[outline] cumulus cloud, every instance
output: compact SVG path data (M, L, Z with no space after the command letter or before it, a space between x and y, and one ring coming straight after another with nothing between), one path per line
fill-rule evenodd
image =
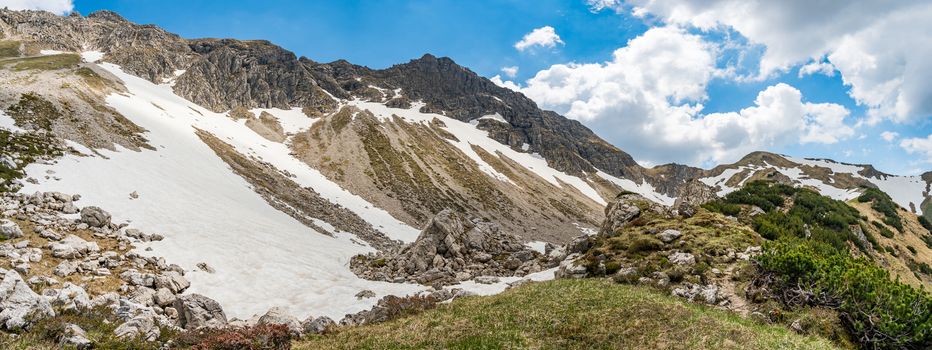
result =
M932 163L932 133L927 138L908 138L901 141L900 145L908 154L916 154L922 157L922 161L928 163Z
M517 66L508 66L510 67L506 67L500 68L504 75L510 78L514 78L517 74L519 67Z
M917 0L892 1L878 0L847 2L710 0L706 1L664 0L628 0L635 13L649 13L669 24L693 27L708 31L716 31L728 26L753 42L765 46L766 50L760 60L760 78L812 60L819 62L823 56L839 71L845 84L849 85L852 98L869 107L869 125L888 119L898 122L912 122L932 115L932 59L932 20L932 2ZM601 6L589 4L592 9L613 8L619 10L621 5L616 1L607 1Z
M501 87L507 88L512 90L520 92L522 87L513 81L503 80L499 74L494 76L489 79L495 84Z
M550 26L544 26L533 30L529 33L525 34L521 40L514 44L514 47L519 51L523 51L536 46L546 48L553 48L557 45L563 45L564 43L556 32L554 28Z
M737 112L702 114L707 85L719 72L716 67L716 47L678 27L658 27L649 30L614 52L612 61L590 64L558 64L539 72L522 87L510 82L495 79L499 85L511 84L509 88L518 89L542 106L586 123L618 146L642 159L657 163L674 161L695 164L714 162L733 161L751 151L776 147L792 143L834 143L854 135L854 129L845 123L850 111L837 104L803 102L799 90L782 83L767 88L759 93L753 105Z
M807 75L818 74L822 74L830 77L834 76L835 68L832 64L823 62L812 62L801 67L798 72L798 77L801 78Z
M58 14L63 14L70 13L73 9L73 2L70 0L2 0L0 3L0 7L5 7L12 10L42 10L52 12Z
M891 142L897 138L898 138L899 134L897 132L885 131L880 134L880 135L882 139L888 142Z

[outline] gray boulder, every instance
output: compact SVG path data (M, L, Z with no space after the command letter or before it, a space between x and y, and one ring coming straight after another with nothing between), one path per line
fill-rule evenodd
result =
M82 350L87 349L91 349L93 346L92 342L86 337L86 332L78 326L74 324L67 324L64 330L61 344L67 347Z
M81 222L85 223L91 227L103 227L109 225L111 222L111 215L105 211L98 207L94 206L89 206L82 209L80 213L81 217Z
M32 322L36 321L42 318L55 316L55 314L48 300L31 290L27 283L24 281L18 273L12 270L9 270L4 274L2 282L0 282L0 324L6 328L11 330L24 328Z
M43 296L55 307L61 308L63 310L76 310L89 308L91 304L90 298L87 292L81 287L69 282L65 282L62 288L58 289L47 289L43 291Z
M178 312L178 323L179 327L189 330L195 330L203 328L221 328L227 324L227 319L219 303L205 296L198 294L191 294L179 297L174 303L174 307Z
M160 334L160 329L156 321L153 313L149 312L142 312L122 324L115 329L114 333L118 338L125 339L141 338L150 341L156 340Z
M10 220L4 219L0 219L0 235L7 239L23 237L23 233L18 225L14 222Z
M286 325L293 334L301 334L303 330L302 324L298 319L287 312L284 308L278 307L273 307L265 314L259 318L257 324L260 325L266 325L279 324Z
M190 285L190 282L183 276L179 273L174 271L170 271L156 276L154 282L155 288L165 288L176 294L180 293L187 289Z
M663 231L657 235L658 238L665 243L669 243L672 242L681 236L682 236L682 232L678 230L670 229L668 229Z
M52 256L59 258L70 259L78 258L90 253L95 253L99 251L99 247L96 242L89 242L79 237L72 234L69 234L59 242L51 243L50 248L52 251Z
M675 264L684 265L694 265L696 262L694 255L689 253L679 252L674 252L668 256L669 261Z
M305 334L321 334L326 332L330 328L336 325L335 321L330 318L325 316L323 316L316 318L310 317L302 323L303 330Z

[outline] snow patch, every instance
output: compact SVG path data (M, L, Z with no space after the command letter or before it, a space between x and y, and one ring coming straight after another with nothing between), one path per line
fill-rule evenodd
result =
M23 129L15 125L15 121L12 117L7 115L4 111L0 110L0 127L9 131L18 132L23 132Z
M546 245L548 244L547 242L539 241L532 241L525 244L529 248L542 254L546 253L545 252Z
M100 61L103 57L104 53L100 51L86 51L81 53L82 60L85 62L92 63Z
M44 55L43 56L48 55L52 55L63 54L67 52L56 50L40 50L40 55Z
M676 199L657 192L652 185L645 181L643 181L640 185L629 179L624 179L613 176L600 170L597 170L597 176L609 181L625 190L639 194L644 197L655 202L671 207Z
M260 108L249 110L258 117L262 112L266 112L272 115L278 120L286 134L295 134L308 129L316 122L321 119L308 117L302 110L302 108L295 107L290 109L282 109L276 108L266 109Z
M508 284L523 279L528 279L532 281L546 281L554 279L554 274L557 270L557 268L552 268L535 273L529 274L524 277L500 277L499 282L491 284L482 284L471 281L465 281L455 285L448 286L449 289L456 288L460 288L466 291L474 293L477 295L484 296L497 294L502 292L508 288Z

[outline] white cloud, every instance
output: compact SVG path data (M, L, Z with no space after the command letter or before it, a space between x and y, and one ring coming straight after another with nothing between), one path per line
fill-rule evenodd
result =
M510 67L505 67L501 68L501 70L506 76L510 78L514 78L517 75L519 68L518 66L508 66Z
M910 138L901 140L900 146L909 154L917 154L924 159L921 161L928 163L932 163L932 133L927 138Z
M0 0L0 8L5 7L12 10L42 10L52 12L56 14L63 14L70 13L73 9L73 2L70 0Z
M803 103L800 91L786 84L776 84L760 92L753 106L737 112L701 115L708 82L719 74L715 64L717 47L704 42L701 37L675 27L651 28L642 35L629 41L627 46L616 50L611 61L591 64L558 64L539 72L522 87L492 77L500 85L510 84L509 88L518 89L544 107L584 122L621 148L646 161L657 163L673 161L700 164L735 160L750 151L771 148L793 143L834 143L854 135L854 129L843 122L849 113L843 106L829 103Z
M586 2L589 7L590 11L596 13L601 11L605 9L614 9L619 12L622 8L622 0L587 0Z
M882 139L888 142L891 142L900 136L897 132L885 131L880 134L880 135Z
M544 26L533 30L524 36L521 40L514 44L514 47L519 51L524 51L532 47L537 46L545 48L553 48L558 44L563 45L564 43L556 33L554 28L550 26Z
M512 81L503 80L499 74L494 76L489 79L495 84L501 87L507 88L512 90L520 92L522 88L518 84Z
M767 47L760 61L761 78L811 60L819 61L824 56L839 71L845 83L851 86L850 95L860 103L869 107L869 124L875 124L885 119L901 122L912 122L932 115L932 59L932 15L932 2L917 0L890 1L884 0L849 1L759 1L725 0L693 1L679 0L628 0L629 4L638 11L649 12L669 24L690 26L709 31L730 27L754 43Z
M799 68L798 77L801 78L807 75L818 74L822 74L830 77L834 76L835 68L832 64L824 62L812 62Z

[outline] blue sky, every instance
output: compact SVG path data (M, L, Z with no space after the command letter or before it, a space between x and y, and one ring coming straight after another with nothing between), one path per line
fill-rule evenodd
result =
M914 174L932 169L932 116L922 105L932 105L928 86L904 86L901 96L913 96L907 112L878 112L887 105L876 102L881 93L875 82L877 74L868 75L856 70L844 47L862 47L839 42L840 38L865 28L832 26L821 42L796 45L794 27L822 24L787 22L785 18L769 14L785 12L795 19L797 8L761 9L760 16L734 16L718 8L696 8L671 1L668 7L620 3L612 0L574 1L177 1L173 0L101 1L75 0L74 9L84 14L103 9L114 10L133 22L155 24L184 37L230 37L242 39L267 39L298 54L322 62L344 59L374 68L382 68L430 53L450 58L484 76L510 81L542 106L578 119L646 165L673 161L708 167L722 161L733 161L748 150L761 149L798 156L830 158L844 162L871 163L883 171L900 174ZM809 142L803 143L802 131L769 132L767 122L726 127L689 122L731 113L729 122L752 116L769 117L750 110L759 94L779 84L781 93L799 92L803 103L826 104L823 108L814 108L795 121L811 129ZM643 80L671 81L682 77L664 74L664 65L676 66L686 61L685 70L701 75L693 80L684 77L683 88L659 88L651 93L619 96L639 100L630 104L603 103L614 98L601 91L621 85L623 91L666 84ZM707 70L690 70L693 56L670 57L668 61L654 60L662 40L686 54L713 55ZM534 29L549 26L560 39L555 45L532 45L520 51L514 45ZM690 131L675 126L661 127L671 108L703 106L682 116ZM702 22L671 17L671 6L708 15L718 22L712 29ZM905 69L887 69L895 74L927 74L926 66L909 63L917 56L906 49L897 62L906 62ZM825 61L837 67L830 75L821 74L798 75L801 66ZM821 123L829 104L840 106L848 113L841 124ZM645 56L627 52L615 67L613 53L638 37ZM930 43L928 33L898 38L919 46ZM844 78L868 92L852 97ZM873 18L900 10L916 12L916 8L893 9L873 10ZM755 22L771 26L770 32L786 30L786 36L756 30ZM761 72L763 64L778 61L786 64L778 69ZM586 82L573 88L563 85L567 76ZM649 74L623 67L662 67ZM519 67L514 77L505 76L502 67ZM668 41L645 33L675 28L664 32ZM548 91L566 87L566 95L550 96ZM566 67L559 76L552 67ZM546 78L532 79L541 71ZM717 148L701 145L719 142ZM592 64L587 71L577 65ZM611 81L616 75L625 82ZM646 130L634 135L631 129ZM887 131L889 142L880 136ZM849 23L838 17L836 23ZM698 90L688 83L700 84Z

